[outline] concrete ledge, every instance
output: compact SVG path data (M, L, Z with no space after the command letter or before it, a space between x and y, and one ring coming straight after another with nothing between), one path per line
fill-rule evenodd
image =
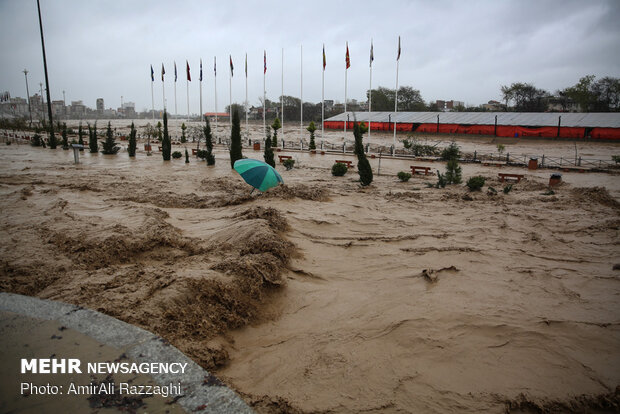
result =
M187 412L196 413L253 413L252 409L233 391L219 382L216 378L162 338L148 331L95 311L64 303L9 293L0 293L0 310L34 318L58 322L65 326L81 333L105 345L122 350L129 357L139 363L146 362L172 362L187 363L187 367L181 382L184 395L175 401ZM162 386L178 381L178 376L163 374L150 374L154 381Z

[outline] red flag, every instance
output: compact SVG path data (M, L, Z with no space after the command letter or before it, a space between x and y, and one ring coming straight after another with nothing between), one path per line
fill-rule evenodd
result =
M188 61L186 59L186 64L187 80L190 81L191 81L190 68Z
M267 70L266 57L266 51L264 51L264 73L265 75Z
M326 59L325 48L323 44L323 70L325 70L326 66Z
M346 69L350 68L350 58L348 46L348 42L347 41L346 52L345 60L346 62Z

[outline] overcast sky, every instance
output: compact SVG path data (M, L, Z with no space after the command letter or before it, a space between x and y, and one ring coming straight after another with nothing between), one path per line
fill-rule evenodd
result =
M244 57L248 56L248 97L251 105L259 105L263 84L263 49L267 54L266 90L268 99L277 100L281 94L282 52L284 48L284 95L300 96L300 48L303 44L303 101L321 102L322 43L326 48L325 99L344 100L345 42L349 43L351 66L348 72L348 97L362 101L369 86L369 53L371 37L374 41L373 86L395 87L396 59L399 34L401 38L399 84L418 88L426 102L455 99L474 106L500 97L500 87L517 81L530 82L551 92L574 84L584 75L620 77L620 1L515 0L497 1L241 1L41 0L51 95L53 100L62 99L62 90L66 90L66 101L81 100L93 108L98 97L104 98L106 108L120 106L120 100L135 102L138 112L151 107L150 64L155 70L154 95L156 108L162 108L161 64L166 65L165 88L168 111L174 113L174 60L178 69L177 96L178 114L187 113L185 61L190 63L192 80L189 84L190 112L199 113L199 59L203 61L203 110L214 111L214 55L218 61L217 84L218 108L221 112L229 102L229 54L235 66L232 88L233 103L245 100ZM36 0L0 0L0 90L22 97L26 96L23 69L27 68L31 94L39 90L39 81L45 85Z

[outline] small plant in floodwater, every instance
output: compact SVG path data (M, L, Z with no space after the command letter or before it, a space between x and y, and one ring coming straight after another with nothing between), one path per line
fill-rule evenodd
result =
M508 194L512 190L513 184L508 184L504 186L503 190L504 194Z
M287 171L293 169L295 162L295 160L291 159L287 159L283 161L283 164Z
M550 189L540 195L544 195L547 196L551 195L555 195L555 192L552 190Z
M185 163L190 163L189 158L189 154L186 148L185 151Z
M487 194L490 195L495 195L497 194L497 190L493 187L488 187L487 190Z
M341 176L345 175L348 170L346 164L342 163L335 163L332 167L332 175L335 176Z
M401 172L398 172L397 176L401 182L407 182L412 176L412 174L404 171L399 171Z
M179 151L174 151L172 154L172 158L176 159L180 159L182 157L182 153Z
M435 186L435 188L445 188L447 182L444 174L440 174L442 173L438 170L438 172L437 170L438 180Z
M484 186L485 182L485 178L481 176L474 176L469 179L466 184L470 191L478 191Z
M611 157L613 161L617 164L620 163L620 155L614 155Z

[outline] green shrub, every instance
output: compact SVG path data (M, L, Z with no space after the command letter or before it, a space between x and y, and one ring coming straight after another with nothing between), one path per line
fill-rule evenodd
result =
M363 146L363 134L368 131L368 129L365 123L360 124L356 122L354 124L355 150L354 151L358 159L358 163L357 168L360 178L360 182L362 186L366 186L370 184L373 180L373 173L369 162L365 154Z
M266 163L272 167L275 168L275 163L274 154L272 146L272 142L271 137L269 133L268 132L265 140L264 159L265 163Z
M129 142L128 149L129 157L135 157L136 149L136 136L137 132L135 128L133 121L130 128Z
M332 175L335 176L341 176L345 175L348 170L346 164L342 163L335 163L332 167Z
M295 160L291 159L287 159L283 161L283 164L287 171L293 169L295 162Z
M205 159L207 156L207 150L197 150L196 155L197 157L201 159Z
M213 144L212 135L211 131L210 124L208 117L205 117L205 127L203 128L203 132L205 139L206 151L201 159L206 159L208 165L210 166L215 164L215 158L213 154Z
M549 189L549 190L543 193L541 193L541 195L545 195L545 196L549 195L553 195L556 193L553 190Z
M240 121L239 114L237 110L233 112L231 133L230 158L231 168L233 168L236 160L243 159L241 142Z
M316 127L313 121L312 120L307 128L306 128L310 133L309 150L316 150L315 137L315 132L317 128Z
M36 133L33 136L30 144L33 146L37 147L42 145L42 138L40 134Z
M513 185L512 184L508 184L504 186L503 189L504 194L508 194L512 189Z
M177 159L181 158L182 157L182 153L179 151L174 151L172 154L172 158Z
M104 154L113 155L117 153L120 149L120 147L116 145L116 143L110 122L108 124L106 131L106 139L103 143L103 148L102 153Z
M458 159L460 156L460 149L457 144L453 141L454 142L451 142L449 146L443 149L441 153L441 157L442 159L447 161L453 159Z
M462 176L461 174L462 170L458 163L457 158L451 158L447 163L445 177L447 184L460 184L462 181Z
M445 188L447 182L444 174L443 176L439 170L437 171L438 179L438 180L435 186L437 188Z
M613 161L617 164L620 163L620 155L614 155L611 157Z
M163 138L159 141L161 141L162 151L162 157L164 161L169 161L171 153L171 141L168 130L168 123L167 112L164 111L163 118L163 126L164 128L163 133Z
M186 148L185 151L185 163L190 163L188 150Z
M407 172L401 171L397 174L397 175L400 180L400 181L405 182L409 181L409 180L412 176L412 174Z
M278 131L282 126L279 118L276 118L271 126L273 128L274 132L271 142L272 147L277 147L278 143L277 138Z
M485 178L481 176L474 176L469 179L466 184L470 191L478 191L484 186L485 182Z

